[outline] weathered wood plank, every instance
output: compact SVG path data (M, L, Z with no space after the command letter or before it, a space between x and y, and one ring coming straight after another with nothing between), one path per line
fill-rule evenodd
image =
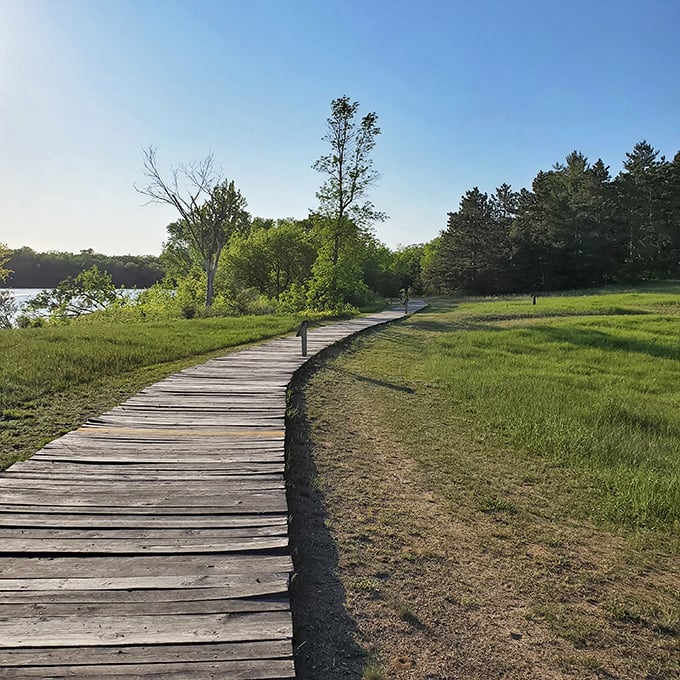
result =
M191 514L181 515L170 512L164 513L159 512L148 514L133 513L125 514L119 511L114 514L105 512L94 514L86 510L80 513L71 512L57 513L47 511L43 506L32 512L16 512L0 513L0 526L23 527L50 527L61 528L65 527L92 528L206 528L210 527L227 528L242 526L264 526L286 524L287 517L286 513L257 515L245 513L231 514L216 512L212 514Z
M177 664L154 662L145 662L145 665L122 665L62 666L46 668L42 667L33 668L9 669L2 676L9 679L28 678L54 679L59 678L104 678L113 677L119 680L139 680L143 678L173 678L199 680L215 680L215 678L228 678L232 680L284 680L296 677L292 660L270 659L265 660L192 662ZM162 647L158 654L163 654Z
M12 466L11 471L3 473L3 477L32 479L68 479L81 480L102 479L136 479L141 481L163 479L179 481L205 479L209 481L244 475L250 477L258 475L277 476L281 474L280 462L270 463L265 462L255 463L233 463L226 465L210 463L201 464L199 463L163 464L157 461L149 464L138 463L124 464L93 465L86 463L63 463L55 465L48 461L42 461L33 459L30 465Z
M204 484L197 478L180 479L171 477L140 480L136 475L114 476L108 479L97 478L90 481L86 477L76 478L71 485L67 478L56 477L52 479L48 477L30 478L0 479L0 500L6 500L5 496L16 496L19 491L26 495L31 491L38 493L52 493L59 494L67 490L73 489L79 497L85 495L97 497L107 493L118 492L122 495L139 496L154 495L161 495L175 488L181 488L184 495L220 495L220 492L238 494L242 491L265 492L270 491L275 492L283 487L282 475L253 475L243 476L206 477Z
M290 644L286 639L223 643L210 643L171 645L107 646L32 648L0 648L0 665L4 672L8 668L30 664L34 667L77 665L98 665L141 664L158 662L159 658L169 663L203 662L278 659L284 659L290 656Z
M196 467L176 470L171 467L164 469L153 466L137 466L135 470L128 470L123 466L103 466L94 474L94 470L87 471L80 469L75 465L64 464L52 473L39 464L29 469L16 470L12 473L0 478L26 481L37 484L46 481L57 483L68 483L70 479L75 484L88 484L114 482L123 484L127 482L151 483L156 482L187 482L191 483L203 481L207 484L215 484L226 483L233 479L244 479L265 481L282 478L280 463L274 464L247 465L239 469L200 469ZM64 469L68 466L70 470Z
M91 539L101 539L106 541L132 539L137 540L145 539L183 541L192 540L203 541L211 539L232 539L287 536L287 524L283 521L277 524L260 526L240 526L233 528L196 528L174 529L163 527L152 529L114 529L107 526L94 530L88 530L81 528L55 528L43 529L32 527L30 529L13 527L4 527L0 524L0 540L26 538L51 540L68 539L86 540Z
M54 453L46 452L38 457L42 461L47 461L55 463L87 463L138 464L145 463L154 464L158 459L158 454L153 454L153 446L147 444L141 452L138 444L135 449L113 453L108 449L100 452L90 449L77 454L72 449L67 453ZM197 465L241 463L283 463L284 456L283 452L273 451L263 451L262 453L224 454L217 449L211 454L205 450L192 456L190 452L176 451L162 453L164 461L172 465L193 463Z
M188 599L176 601L147 601L143 602L117 601L112 598L97 603L67 602L57 602L51 603L43 601L5 604L0 599L0 620L22 617L44 617L78 616L82 617L105 616L175 615L194 614L218 614L275 611L289 611L288 599L255 598L251 599L232 599L223 597L219 599Z
M90 590L94 591L142 589L173 590L189 588L223 588L226 597L237 598L246 598L260 596L281 595L287 592L290 567L285 572L279 573L246 575L242 574L220 575L160 575L129 577L33 578L0 579L0 593L17 591Z
M8 620L0 618L0 639L5 647L22 647L153 644L174 644L204 642L237 642L253 640L292 639L292 623L288 612L271 611L218 614L183 614L144 616L67 616L51 618L35 617L22 617Z
M221 505L202 505L199 498L193 505L174 505L171 499L166 502L159 500L146 503L140 500L135 504L119 497L103 498L100 505L95 502L68 503L68 499L64 498L62 503L57 498L51 503L46 500L37 505L29 505L28 503L0 504L0 513L15 512L19 513L42 512L52 508L53 512L63 512L69 514L81 513L83 514L108 516L112 514L145 515L165 514L170 515L190 515L203 514L207 515L246 514L273 514L286 512L286 498L281 492L275 495L261 494L261 498L254 494L249 497L244 495L242 501L231 499L221 500Z
M223 499L220 508L210 504L195 503L188 505L176 505L169 499L167 503L157 502L149 502L145 504L141 501L136 504L126 504L125 499L114 497L107 504L103 498L101 505L93 503L69 504L66 498L62 504L55 498L54 503L44 502L34 506L27 503L6 504L0 505L0 513L16 512L18 513L43 512L52 507L54 513L62 512L72 514L110 516L114 514L141 515L165 514L172 515L196 515L254 514L259 512L265 514L286 513L285 496L274 497L263 494L260 499L254 494L249 497L244 496L242 503L231 499Z
M12 538L0 537L0 556L24 553L39 554L85 553L92 554L138 555L177 554L190 553L195 554L252 552L284 550L288 545L288 537L257 537L224 539L212 538L208 540L192 538L165 540L158 538L122 539L112 540L99 537L90 539L24 538Z
M86 573L90 577L98 577L139 576L156 575L161 576L229 574L247 574L252 577L262 574L283 572L290 569L291 561L288 555L281 556L261 555L255 557L246 555L213 555L209 557L190 555L168 556L107 557L96 556L83 558L75 557L56 557L52 558L36 557L0 557L0 581L17 578L30 574L30 578L68 578Z
M245 606L244 612L248 610L247 603L263 603L263 610L277 609L283 610L288 608L287 593L261 593L257 595L242 596L234 595L234 589L222 586L193 588L114 589L87 590L69 589L51 589L12 591L0 591L0 605L5 606L15 605L36 607L63 606L109 606L128 605L134 610L139 606L155 604L161 605L165 604L194 602L195 601L209 603L217 601L229 611L231 607L236 611ZM271 603L285 603L285 608Z
M63 488L49 492L44 492L38 489L1 489L0 494L0 505L22 504L41 505L99 505L103 502L113 508L119 503L127 507L145 506L152 503L171 507L183 507L211 505L221 504L226 507L256 504L260 507L271 505L278 508L281 494L277 493L282 487L278 484L274 493L267 493L268 489L262 491L246 488L242 490L235 486L229 488L229 495L216 493L213 488L202 492L198 487L195 493L187 492L183 486L180 493L173 493L170 488L163 486L155 492L141 489L134 490L130 493L118 492L116 488L105 487L84 489L81 485L66 492Z
M59 494L66 490L79 494L85 492L92 494L114 493L127 496L140 496L158 495L166 491L175 491L179 486L184 494L200 494L204 496L215 495L222 496L226 493L238 494L247 491L279 491L284 489L283 473L272 475L235 475L214 479L185 479L181 485L174 479L157 479L152 481L140 480L136 477L103 479L103 477L74 479L52 477L46 476L38 479L10 477L0 477L0 500L4 500L6 492L20 489L25 495L32 491L43 494L50 493Z

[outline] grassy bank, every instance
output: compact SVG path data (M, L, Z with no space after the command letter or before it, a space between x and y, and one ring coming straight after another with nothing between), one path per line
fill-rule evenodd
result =
M87 323L30 329L2 330L0 337L0 469L29 456L47 441L77 426L90 416L97 415L143 387L188 365L197 363L236 347L292 331L299 323L299 318L293 315L196 319L160 322L117 324L111 323Z
M305 393L307 420L300 423L311 461L292 470L294 485L311 496L319 492L333 553L317 559L303 544L322 545L306 535L296 548L304 553L297 587L304 597L305 583L338 578L352 628L339 633L359 641L367 657L360 659L355 648L345 652L358 660L354 677L544 678L672 678L680 674L680 539L680 414L676 379L680 368L680 286L669 284L654 291L551 297L488 300L441 301L405 322L358 340L311 378ZM300 643L323 622L310 621L300 627ZM324 659L309 657L300 667L324 668ZM314 639L299 654L312 654Z

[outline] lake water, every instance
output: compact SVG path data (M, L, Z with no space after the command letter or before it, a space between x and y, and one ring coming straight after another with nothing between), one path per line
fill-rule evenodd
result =
M14 318L21 314L26 303L43 290L44 289L29 289L25 288L13 289L9 288L5 289L0 288L0 292L5 291L9 292L16 302L17 304L17 312L14 316Z
M0 291L7 291L15 300L17 304L17 311L13 318L16 319L21 314L26 303L45 289L13 288L0 288ZM123 292L133 295L137 295L142 290L138 290L124 290Z
M44 289L16 288L6 288L4 289L0 288L0 291L6 291L10 293L15 299L18 303L23 304L42 291Z

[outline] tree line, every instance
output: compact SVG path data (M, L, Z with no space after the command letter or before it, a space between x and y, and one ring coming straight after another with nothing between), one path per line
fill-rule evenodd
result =
M3 269L12 271L7 284L18 287L56 287L52 297L39 300L44 306L68 317L91 293L98 306L108 305L112 287L137 287L150 289L135 300L142 317L301 311L340 312L404 293L474 293L533 292L680 276L680 152L669 162L644 140L627 153L621 172L614 178L601 159L592 164L576 150L550 170L537 173L530 189L515 191L505 182L490 196L476 187L464 193L457 211L448 213L447 228L433 241L392 250L377 240L371 226L387 217L370 202L370 190L380 176L373 168L371 153L381 132L375 112L359 116L359 104L346 96L333 100L323 139L328 151L312 165L322 176L315 209L304 219L252 217L247 211L247 201L233 181L216 169L212 154L194 164L161 169L154 147L144 150L143 165L146 184L136 189L154 202L174 206L178 219L169 225L161 256L104 256L87 249L76 256L68 253L36 253L27 247L10 252ZM119 309L133 303L115 298ZM100 293L88 290L96 285Z
M491 196L474 187L465 193L457 211L449 213L447 227L432 245L433 255L423 269L423 277L430 292L487 294L580 288L609 283L680 277L680 151L670 162L646 141L640 141L626 157L621 171L614 179L600 158L592 165L582 153L574 151L548 171L540 171L533 180L531 190L514 191L504 183Z
M403 289L414 286L419 279L423 247L416 245L392 250L377 240L370 232L361 230L350 220L340 230L326 220L317 218L293 219L266 219L257 217L248 221L242 230L232 235L222 255L214 277L212 308L223 308L236 299L256 298L271 310L296 311L307 309L321 311L339 311L344 305L362 307L380 298L397 297ZM194 307L202 305L207 278L206 272L199 267L186 248L175 242L167 243L160 258L168 275L165 284L182 293L189 287L195 292L191 302Z
M37 252L28 247L7 251L5 267L8 271L4 285L14 288L53 288L69 277L73 278L82 272L95 266L100 270L108 272L115 287L132 288L147 288L159 281L165 276L159 258L151 255L139 256L130 255L120 256L113 256L96 253L93 249L82 250L77 254L66 252Z

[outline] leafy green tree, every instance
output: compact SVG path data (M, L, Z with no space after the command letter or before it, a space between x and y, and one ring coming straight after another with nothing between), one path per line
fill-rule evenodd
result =
M69 277L60 283L52 290L44 290L28 302L25 309L27 313L42 316L47 316L53 320L64 321L97 311L103 310L115 303L124 299L123 294L115 288L109 274L95 266L79 274L74 278Z
M276 299L293 284L302 285L311 276L311 269L317 253L306 230L300 223L293 221L279 221L276 226L265 231L264 245L269 265L268 288L265 293Z
M0 290L0 329L5 329L13 327L13 320L18 310L17 304L11 292L6 290Z
M394 270L395 254L385 245L374 238L368 238L366 245L366 249L363 260L363 280L368 288L383 298L396 297L401 286L397 275Z
M249 234L237 235L232 239L221 263L218 276L225 286L233 295L242 289L255 288L263 295L268 289L270 268L269 255L266 240L266 230L259 228L254 228Z
M249 227L249 215L245 210L246 200L236 188L234 182L223 178L214 168L212 154L192 166L182 166L171 170L171 178L167 180L161 175L157 164L155 150L151 147L144 151L144 173L149 180L149 185L137 190L150 198L151 202L170 204L178 211L181 219L169 226L171 248L186 247L191 256L197 258L206 275L205 305L210 308L213 301L215 276L224 247L234 234L246 231Z
M367 253L367 248L372 236L346 217L343 221L341 233L336 222L316 215L313 219L313 237L318 253L312 267L312 276L308 284L307 303L311 309L332 310L341 308L346 303L357 306L369 301L373 297L363 279L363 266Z
M12 271L6 267L11 255L11 250L4 244L0 243L0 283L4 282L5 280Z
M361 266L355 261L349 261L361 248L363 237L372 223L386 218L385 214L377 211L367 196L369 188L377 181L379 175L373 168L371 154L380 131L375 113L369 113L358 120L359 104L344 96L331 101L331 114L327 121L327 131L323 139L330 145L330 150L313 164L313 168L327 177L316 194L319 203L314 222L320 244L318 260L314 266L314 279L312 283L312 297L315 303L330 306L340 304L343 290L346 294L361 288Z
M440 294L442 291L437 272L438 255L441 241L441 235L423 245L423 254L421 260L421 280L424 294Z
M282 221L271 218L254 217L256 218L253 218L251 227L253 231L261 229L267 230L276 226Z
M255 218L251 233L234 239L231 243L225 259L225 266L234 292L240 289L255 288L262 294L279 301L281 295L293 285L303 286L311 274L311 268L316 256L316 251L311 241L310 235L303 222L289 219L272 221Z
M420 244L399 247L394 254L392 266L392 271L398 283L398 290L403 289L411 289L416 293L421 293L423 289L421 278L422 266L422 261L424 253L424 246Z
M192 252L191 246L184 240L182 225L178 222L174 222L167 225L166 230L169 236L168 240L164 242L160 257L160 261L166 276L175 285L182 278L188 276L193 267L196 266L197 255Z

